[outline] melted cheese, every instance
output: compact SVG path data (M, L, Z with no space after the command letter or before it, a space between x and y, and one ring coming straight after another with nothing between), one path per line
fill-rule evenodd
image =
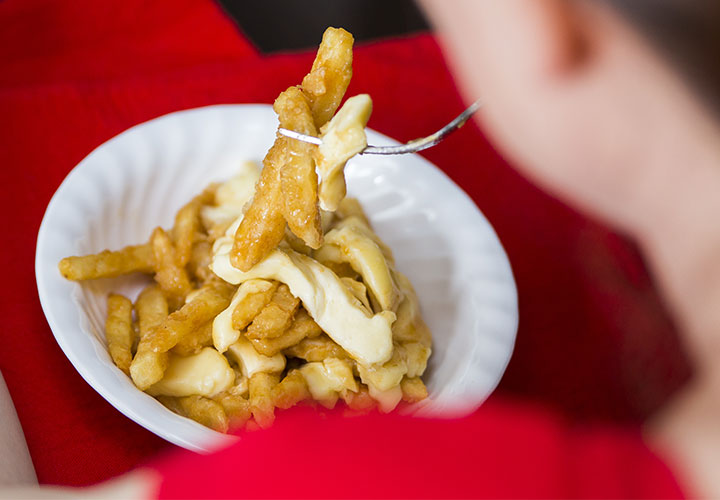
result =
M285 367L286 361L284 356L279 353L271 357L263 355L257 352L250 342L245 337L240 337L235 343L229 346L228 351L228 356L239 365L243 373L248 379L257 373L272 373L281 372Z
M211 397L231 387L235 381L235 375L226 358L213 349L206 347L196 354L189 356L179 356L171 353L169 357L169 363L162 379L147 389L147 393L153 395L162 395L178 397L196 395Z
M381 391L386 391L400 384L403 376L414 377L422 375L426 369L427 361L431 352L430 348L418 342L410 342L395 345L392 358L382 365L366 366L358 363L358 371L362 382Z
M243 213L243 208L253 197L255 184L259 178L260 168L253 162L246 161L241 164L237 174L233 177L219 186L215 194L215 200L216 206L203 206L200 214L203 224L207 228L228 223L234 220Z
M342 360L335 358L328 358L320 362L313 362L307 363L300 368L301 373L305 379L312 397L328 408L333 408L338 399L339 395L347 391L358 392L358 386L353 376L352 368L346 360Z
M402 399L402 391L399 385L385 391L380 391L372 386L368 386L370 396L377 401L380 411L384 413L388 413L393 410Z
M372 231L359 217L350 217L338 223L336 227L325 235L325 244L315 252L315 257L320 261L348 262L355 271L361 275L363 279L383 310L389 310L393 308L399 297L399 291L393 280L387 261L382 250L371 235Z
M247 295L268 290L273 284L264 280L248 280L239 287L232 299L230 305L213 320L213 329L212 333L214 346L221 353L225 352L229 346L237 342L242 332L233 328L232 323L232 314L236 307Z
M392 355L392 335L391 326L396 317L392 311L384 311L374 315L370 314L339 278L329 269L313 259L287 248L274 250L262 261L246 272L240 271L231 265L229 255L232 245L232 236L218 239L215 244L213 261L210 267L217 276L232 284L237 284L254 278L274 279L287 284L294 296L302 300L304 307L321 328L337 343L361 363L368 365L386 362Z
M318 148L316 153L317 169L322 179L318 191L321 209L335 211L346 193L346 187L343 170L346 163L350 158L363 150L367 145L365 127L372 111L372 102L368 94L361 94L348 99L342 107L323 129L322 143Z

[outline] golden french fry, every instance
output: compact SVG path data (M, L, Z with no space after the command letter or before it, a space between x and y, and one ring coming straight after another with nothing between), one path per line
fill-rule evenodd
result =
M278 287L279 282L272 282L272 286L264 290L260 290L255 293L248 293L236 306L232 314L232 325L235 330L244 330L272 299Z
M229 429L236 429L243 426L251 416L250 403L248 399L230 392L224 392L212 398L221 405L229 420Z
M58 266L61 273L66 279L78 281L92 279L114 277L135 272L151 273L154 268L152 249L149 244L129 246L117 251L105 250L97 254L68 257L61 260Z
M132 359L132 355L131 351L134 340L134 331L132 325L132 302L124 296L116 294L109 294L107 302L108 311L105 326L106 338L110 355L114 363L123 371L128 375Z
M158 227L153 231L150 241L152 247L155 266L155 279L166 294L177 301L181 301L192 289L187 273L183 266L179 265L176 256L176 251L169 236L162 228Z
M343 29L328 28L324 34L310 73L303 78L302 87L310 102L315 124L318 129L327 122L335 113L346 91L352 76L352 48L354 40L351 34Z
M209 266L212 261L212 243L207 239L200 239L193 242L190 259L187 266L191 276L202 284L214 278L215 276L210 269Z
M136 300L135 309L138 320L138 324L140 339L136 354L130 366L130 374L136 386L142 390L146 389L156 382L161 379L168 365L168 354L155 352L149 349L147 338L149 332L168 317L168 306L165 296L157 284L150 284L141 292Z
M192 256L193 244L197 234L201 228L200 219L200 211L203 205L214 203L215 193L218 187L216 184L212 184L199 195L195 197L178 211L175 217L174 225L171 231L172 240L174 244L176 252L176 264L181 267L186 265L190 260Z
M181 339L211 320L229 305L231 296L234 290L232 286L224 284L213 284L202 287L192 300L170 315L160 324L153 328L140 343L147 343L149 349L156 352L166 352L177 344Z
M157 400L167 408L173 412L181 416L185 416L181 406L180 405L177 397L167 396L161 396L156 397Z
M195 395L175 398L164 396L158 397L158 400L171 410L181 415L191 419L216 431L225 433L228 429L228 418L221 404L205 397Z
M233 245L230 256L231 264L242 271L247 271L263 258L279 244L285 234L285 220L281 211L282 197L280 182L280 168L282 167L284 154L281 146L277 146L280 139L276 139L276 143L270 150L263 161L263 167L260 178L256 185L255 194L234 237Z
M262 373L253 374L249 381L250 408L256 423L263 429L268 427L274 422L274 408L273 391L279 382L279 378L278 374Z
M172 349L173 353L183 356L187 356L198 352L204 347L213 345L212 330L212 321L209 321L197 329L189 333L178 341L178 342Z
M422 400L428 397L427 389L422 380L418 377L409 378L405 377L400 384L404 401L411 403L414 403Z
M246 333L247 339L255 339L276 338L283 334L290 326L292 323L295 312L299 304L299 299L293 296L287 285L283 283L279 285L273 296L271 301L265 306L255 318L248 328Z
M331 358L346 359L350 358L349 354L325 334L312 338L306 338L299 343L286 349L283 351L286 356L303 359L309 362L320 362L327 358Z
M172 239L175 243L176 257L176 262L178 266L184 266L190 259L195 235L199 228L199 217L200 203L194 199L182 207L177 213L175 217L175 224L171 230Z
M291 370L281 382L273 388L273 399L275 406L281 409L287 409L306 399L310 399L310 394L308 390L307 385L303 376L299 370Z
M283 215L291 231L312 248L318 248L322 243L322 231L320 214L318 204L318 179L313 158L314 145L286 138L278 139L277 145L284 148L284 162L280 175L283 204ZM306 96L296 87L290 87L276 99L274 106L281 127L316 137L317 131L313 122L313 118Z
M135 310L138 320L138 324L141 341L146 337L150 330L166 319L169 313L166 299L159 286L153 283L149 285L138 295L135 305Z
M285 349L298 343L306 337L315 337L321 334L322 330L304 309L300 309L297 313L292 323L288 329L278 337L274 338L264 338L260 339L254 338L248 338L257 352L266 356L273 356Z

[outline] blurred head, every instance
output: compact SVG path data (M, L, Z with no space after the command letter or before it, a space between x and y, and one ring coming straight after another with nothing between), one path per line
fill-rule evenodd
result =
M468 100L482 99L485 105L479 120L502 152L541 185L623 229L632 231L645 222L642 218L686 173L684 166L720 157L717 125L710 114L671 65L624 18L605 2L554 0L504 0L500 1L454 0L422 0L430 19L436 24L461 87ZM642 20L643 10L639 1L632 12ZM663 0L652 5L681 3Z

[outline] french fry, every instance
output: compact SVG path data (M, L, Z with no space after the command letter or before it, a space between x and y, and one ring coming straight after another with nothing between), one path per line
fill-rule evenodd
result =
M327 358L331 358L346 359L350 358L349 354L325 334L312 338L307 338L299 343L284 350L283 353L287 356L303 359L308 362L320 362Z
M206 397L194 395L176 398L177 406L182 411L181 415L191 419L203 425L219 432L226 433L228 429L229 423L228 418L221 404Z
M323 236L318 201L318 178L313 157L314 145L282 137L277 144L284 148L285 156L280 175L283 204L283 215L291 231L312 248L318 248L322 243ZM278 115L281 127L316 137L317 131L313 122L313 118L306 96L296 87L290 87L277 98L274 104L274 108Z
M197 329L191 332L179 340L177 344L172 348L172 352L182 356L186 356L197 353L204 347L211 346L213 342L212 333L212 321L209 321Z
M250 408L255 421L263 429L268 428L274 422L274 408L273 391L279 381L279 375L261 372L253 375L249 381Z
M132 325L132 302L124 296L116 294L110 294L107 301L108 311L105 326L106 339L108 344L108 349L113 362L123 371L128 375L132 359L132 353L131 351L134 339L134 331Z
M191 276L202 284L214 278L215 276L210 269L209 266L212 261L212 245L210 241L206 239L198 239L193 243L190 257L187 266Z
M201 204L194 198L192 201L182 207L177 213L175 217L175 223L171 231L172 239L175 245L176 255L176 265L181 266L186 265L190 259L195 235L199 228L199 212Z
M179 210L175 217L174 225L171 231L171 235L176 251L176 264L181 267L186 265L190 260L192 256L193 245L195 241L197 233L201 229L200 218L200 211L203 205L213 204L218 184L210 184L201 194L196 196Z
M251 417L250 404L249 400L243 397L228 391L219 394L212 399L221 405L225 413L229 420L229 428L234 429L242 427L247 421Z
M304 309L300 309L297 313L290 327L281 335L275 338L248 338L257 352L266 356L273 356L281 351L298 343L306 337L315 337L322 334L322 330Z
M277 246L283 238L285 222L282 209L277 208L284 205L281 184L281 169L289 162L288 153L294 147L304 147L285 137L279 137L262 162L264 167L257 185L253 200L236 232L230 258L232 266L246 272ZM352 76L352 54L353 36L343 29L327 28L310 72L303 80L301 88L308 100L316 130L332 117L340 103ZM299 235L311 246L319 246L318 239L322 237L321 230L319 235L312 234L321 222L313 210L305 211L306 219L302 221L294 215L289 218L304 228ZM314 189L313 203L317 205L316 182L314 188L304 183L305 190ZM304 194L298 197L304 207L312 206ZM302 170L311 175L315 173L307 170L307 163L302 163ZM280 116L281 123L285 116Z
M427 389L422 380L418 377L411 378L405 377L400 384L404 401L410 403L414 403L422 400L428 397Z
M255 318L248 328L246 333L247 339L257 339L276 338L283 334L290 326L292 323L295 312L299 304L299 299L293 296L287 285L283 283L279 285L273 296L271 301L265 306Z
M275 406L281 409L287 409L306 399L311 397L304 378L300 371L296 370L291 370L281 382L273 388L273 399Z
M147 336L152 329L163 322L168 317L168 305L163 293L157 284L150 284L141 292L136 300L135 309L138 320L138 325L140 340L135 357L130 366L130 374L136 386L142 390L146 389L156 382L161 379L168 365L168 354L164 352L155 352L150 349L147 340Z
M152 249L148 243L140 245L129 246L117 251L105 250L97 254L68 257L61 260L58 266L61 273L66 279L77 281L101 278L115 277L135 272L151 273L154 268Z
M188 276L183 266L178 264L177 255L175 249L169 236L162 228L158 227L153 231L150 241L152 248L155 265L155 279L165 293L179 304L192 289Z
M230 256L231 264L242 271L247 271L263 258L279 244L285 234L285 220L281 211L282 197L280 182L280 170L283 163L284 153L282 147L277 143L282 140L277 138L275 143L268 153L263 161L263 167L260 178L256 185L255 194L234 237L233 245Z
M328 28L324 34L310 73L303 78L302 89L308 97L315 124L318 129L331 119L339 105L352 78L352 49L354 41L352 35L343 29Z
M214 284L203 287L192 300L170 315L160 324L153 328L141 342L141 347L145 342L149 349L156 352L165 352L172 348L184 337L211 320L228 306L234 289L230 286L225 284Z
M232 314L232 321L233 329L240 331L245 329L272 299L278 287L279 282L272 282L272 286L264 290L253 293L248 293L236 306Z

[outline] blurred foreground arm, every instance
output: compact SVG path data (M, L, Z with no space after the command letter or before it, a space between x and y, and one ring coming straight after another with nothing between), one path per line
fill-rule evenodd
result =
M0 373L0 499L67 499L88 498L101 499L150 498L155 491L157 482L154 475L146 470L137 470L122 477L99 486L83 490L54 487L38 487L38 483L22 429L13 404L3 378Z
M34 469L17 415L3 378L0 373L0 431L0 487L27 485L37 485L37 480Z

